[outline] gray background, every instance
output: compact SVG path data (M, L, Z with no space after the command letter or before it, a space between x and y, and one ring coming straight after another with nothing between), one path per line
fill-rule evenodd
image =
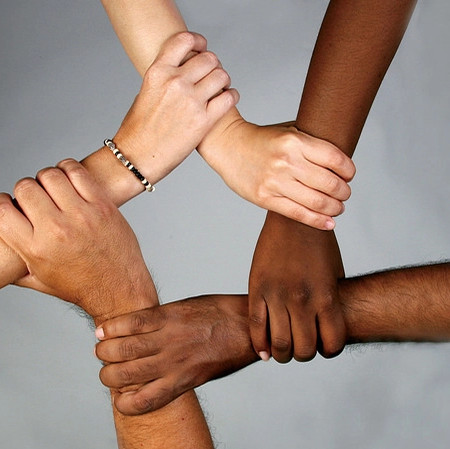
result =
M450 443L450 412L449 345L388 345L352 350L329 362L318 357L308 364L292 363L286 366L259 363L232 377L206 385L199 392L220 448L445 448ZM345 216L339 219L337 232L348 276L384 267L442 259L450 255L448 183L450 126L449 59L448 55L450 2L437 0L420 2L401 48L377 98L355 156L358 172ZM0 127L1 145L0 190L11 191L16 180L68 156L79 158L101 146L102 139L114 133L141 83L121 48L98 1L2 0L0 19ZM58 300L8 286L0 294L0 446L11 449L116 447L107 391L100 384L96 376L100 366L91 353L95 340L85 321ZM136 231L164 301L210 292L245 292L252 253L265 213L235 196L195 153L149 196L143 195L122 209ZM293 119L312 48L327 1L222 0L185 0L178 2L190 28L208 36L209 47L219 55L241 93L240 110L248 120L263 124Z

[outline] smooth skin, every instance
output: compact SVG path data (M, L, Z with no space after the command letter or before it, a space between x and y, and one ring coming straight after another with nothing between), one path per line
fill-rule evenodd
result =
M107 364L100 372L101 381L107 386L119 389L138 384L144 384L134 391L117 395L115 404L122 413L135 415L158 409L188 389L192 389L210 380L229 374L255 362L259 359L253 350L248 327L247 295L208 295L183 300L121 316L105 322L95 333L102 341L96 345L96 355ZM433 342L450 341L450 262L439 264L390 270L341 280L338 285L338 293L347 331L346 344L381 342Z

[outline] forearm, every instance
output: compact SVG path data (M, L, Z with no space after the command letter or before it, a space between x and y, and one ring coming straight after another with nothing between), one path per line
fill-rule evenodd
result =
M354 151L369 111L385 74L397 50L407 26L415 5L416 0L374 0L370 1L348 0L331 0L320 30L310 64L296 122L297 127L308 134L330 141L351 157Z
M138 416L126 416L117 411L114 404L115 391L111 390L113 412L118 444L119 449L169 449L181 447L189 449L212 449L213 445L209 430L194 391L187 392L166 406L154 412ZM127 313L138 309L129 302L127 309L119 310L117 314ZM154 298L149 298L147 306L154 306ZM104 318L95 320L96 325L102 324Z
M450 263L443 264L415 267L382 272L343 280L339 284L339 289L348 335L348 343L361 343L391 341L450 341Z

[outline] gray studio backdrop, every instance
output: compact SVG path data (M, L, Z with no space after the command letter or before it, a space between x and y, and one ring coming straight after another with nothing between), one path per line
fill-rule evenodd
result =
M340 448L444 448L450 445L450 410L449 345L384 345L348 351L330 362L318 357L308 364L257 364L237 374L198 389L219 448L247 449ZM450 218L448 174L450 166L449 22L449 1L420 1L402 45L374 105L355 156L358 172L345 216L338 220L337 232L348 275L386 267L441 259L450 256ZM141 83L119 44L99 2L84 0L1 0L0 29L0 129L1 143L0 190L11 191L16 180L68 156L80 158L101 146L103 138L113 135ZM95 339L85 320L58 300L8 286L0 294L0 447L11 449L85 448L112 449L115 441L108 396L96 377L101 364L91 355ZM252 253L265 213L235 196L195 153L151 194L143 195L122 209L135 229L164 301L210 292L245 292ZM241 93L240 110L248 120L263 124L294 119L311 51L327 2L299 0L188 0L178 2L190 28L207 36L210 48L219 55Z

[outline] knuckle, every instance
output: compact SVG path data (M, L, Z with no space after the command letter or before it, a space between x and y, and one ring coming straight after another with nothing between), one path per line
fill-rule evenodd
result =
M113 366L110 365L102 367L99 373L99 378L102 384L107 387L112 387L115 385L112 385L110 371L112 367Z
M341 341L337 339L333 339L331 342L327 342L323 347L321 351L321 355L325 358L329 359L337 356L341 353L344 348L345 344Z
M155 410L155 405L156 407L157 400L153 397L147 392L138 392L133 395L132 406L137 413L141 414Z
M260 315L256 313L252 313L251 315L250 313L249 320L250 326L257 328L261 328L266 326L266 322L263 316Z
M290 349L291 344L290 340L284 337L280 336L274 336L272 339L272 348L277 352L281 353L285 353L289 351Z
M298 136L293 133L286 133L282 135L279 138L278 146L282 149L289 152L295 150L297 151L300 142Z
M52 167L49 167L42 169L37 173L36 178L40 181L44 182L53 180L53 179L61 177L62 173L58 168Z
M30 178L23 178L16 183L14 189L14 194L16 197L20 197L20 196L25 194L35 187L36 186L36 182L34 179Z
M58 165L58 167L64 167L67 173L75 177L83 177L87 176L87 170L78 162L72 159L68 159L61 161Z
M124 338L122 342L120 344L118 348L118 350L119 354L122 359L127 360L134 358L138 349L138 345L136 340L128 338Z
M311 208L314 210L319 211L324 209L326 202L326 198L323 196L319 194L320 195L315 195L311 200Z
M313 299L313 292L310 286L305 283L303 283L293 290L290 296L290 299L295 306L303 308L309 306Z
M325 183L326 189L327 191L331 193L335 193L340 190L341 184L341 182L339 178L334 175L330 175L332 176L329 176Z
M231 83L231 79L228 73L223 69L215 69L218 77L222 85L228 85Z
M12 203L8 201L9 202L5 202L3 201L1 202L0 203L0 218L8 215L12 212L13 212L14 207Z
M174 76L172 76L168 81L167 79L166 86L167 92L170 94L175 94L177 95L185 91L185 81L182 76L178 75Z
M130 333L133 334L137 334L141 332L145 329L147 322L147 317L145 313L135 313L137 314L133 314L130 318Z
M176 45L183 46L190 48L194 46L196 40L195 35L187 31L183 31L175 35L174 38Z
M289 212L289 216L294 220L299 222L303 222L306 218L306 214L304 209L302 208L304 207L293 207Z
M214 67L218 65L219 65L219 60L216 54L210 51L206 51L200 54L202 55L202 56L208 64Z
M117 366L116 369L116 376L120 386L126 386L133 383L134 373L129 367L127 363L122 366Z
M270 182L268 179L264 179L256 188L255 191L255 201L257 205L263 206L266 204L270 197Z
M312 360L316 355L316 350L315 346L309 345L304 345L299 348L295 348L294 351L294 359L299 362L304 362Z

